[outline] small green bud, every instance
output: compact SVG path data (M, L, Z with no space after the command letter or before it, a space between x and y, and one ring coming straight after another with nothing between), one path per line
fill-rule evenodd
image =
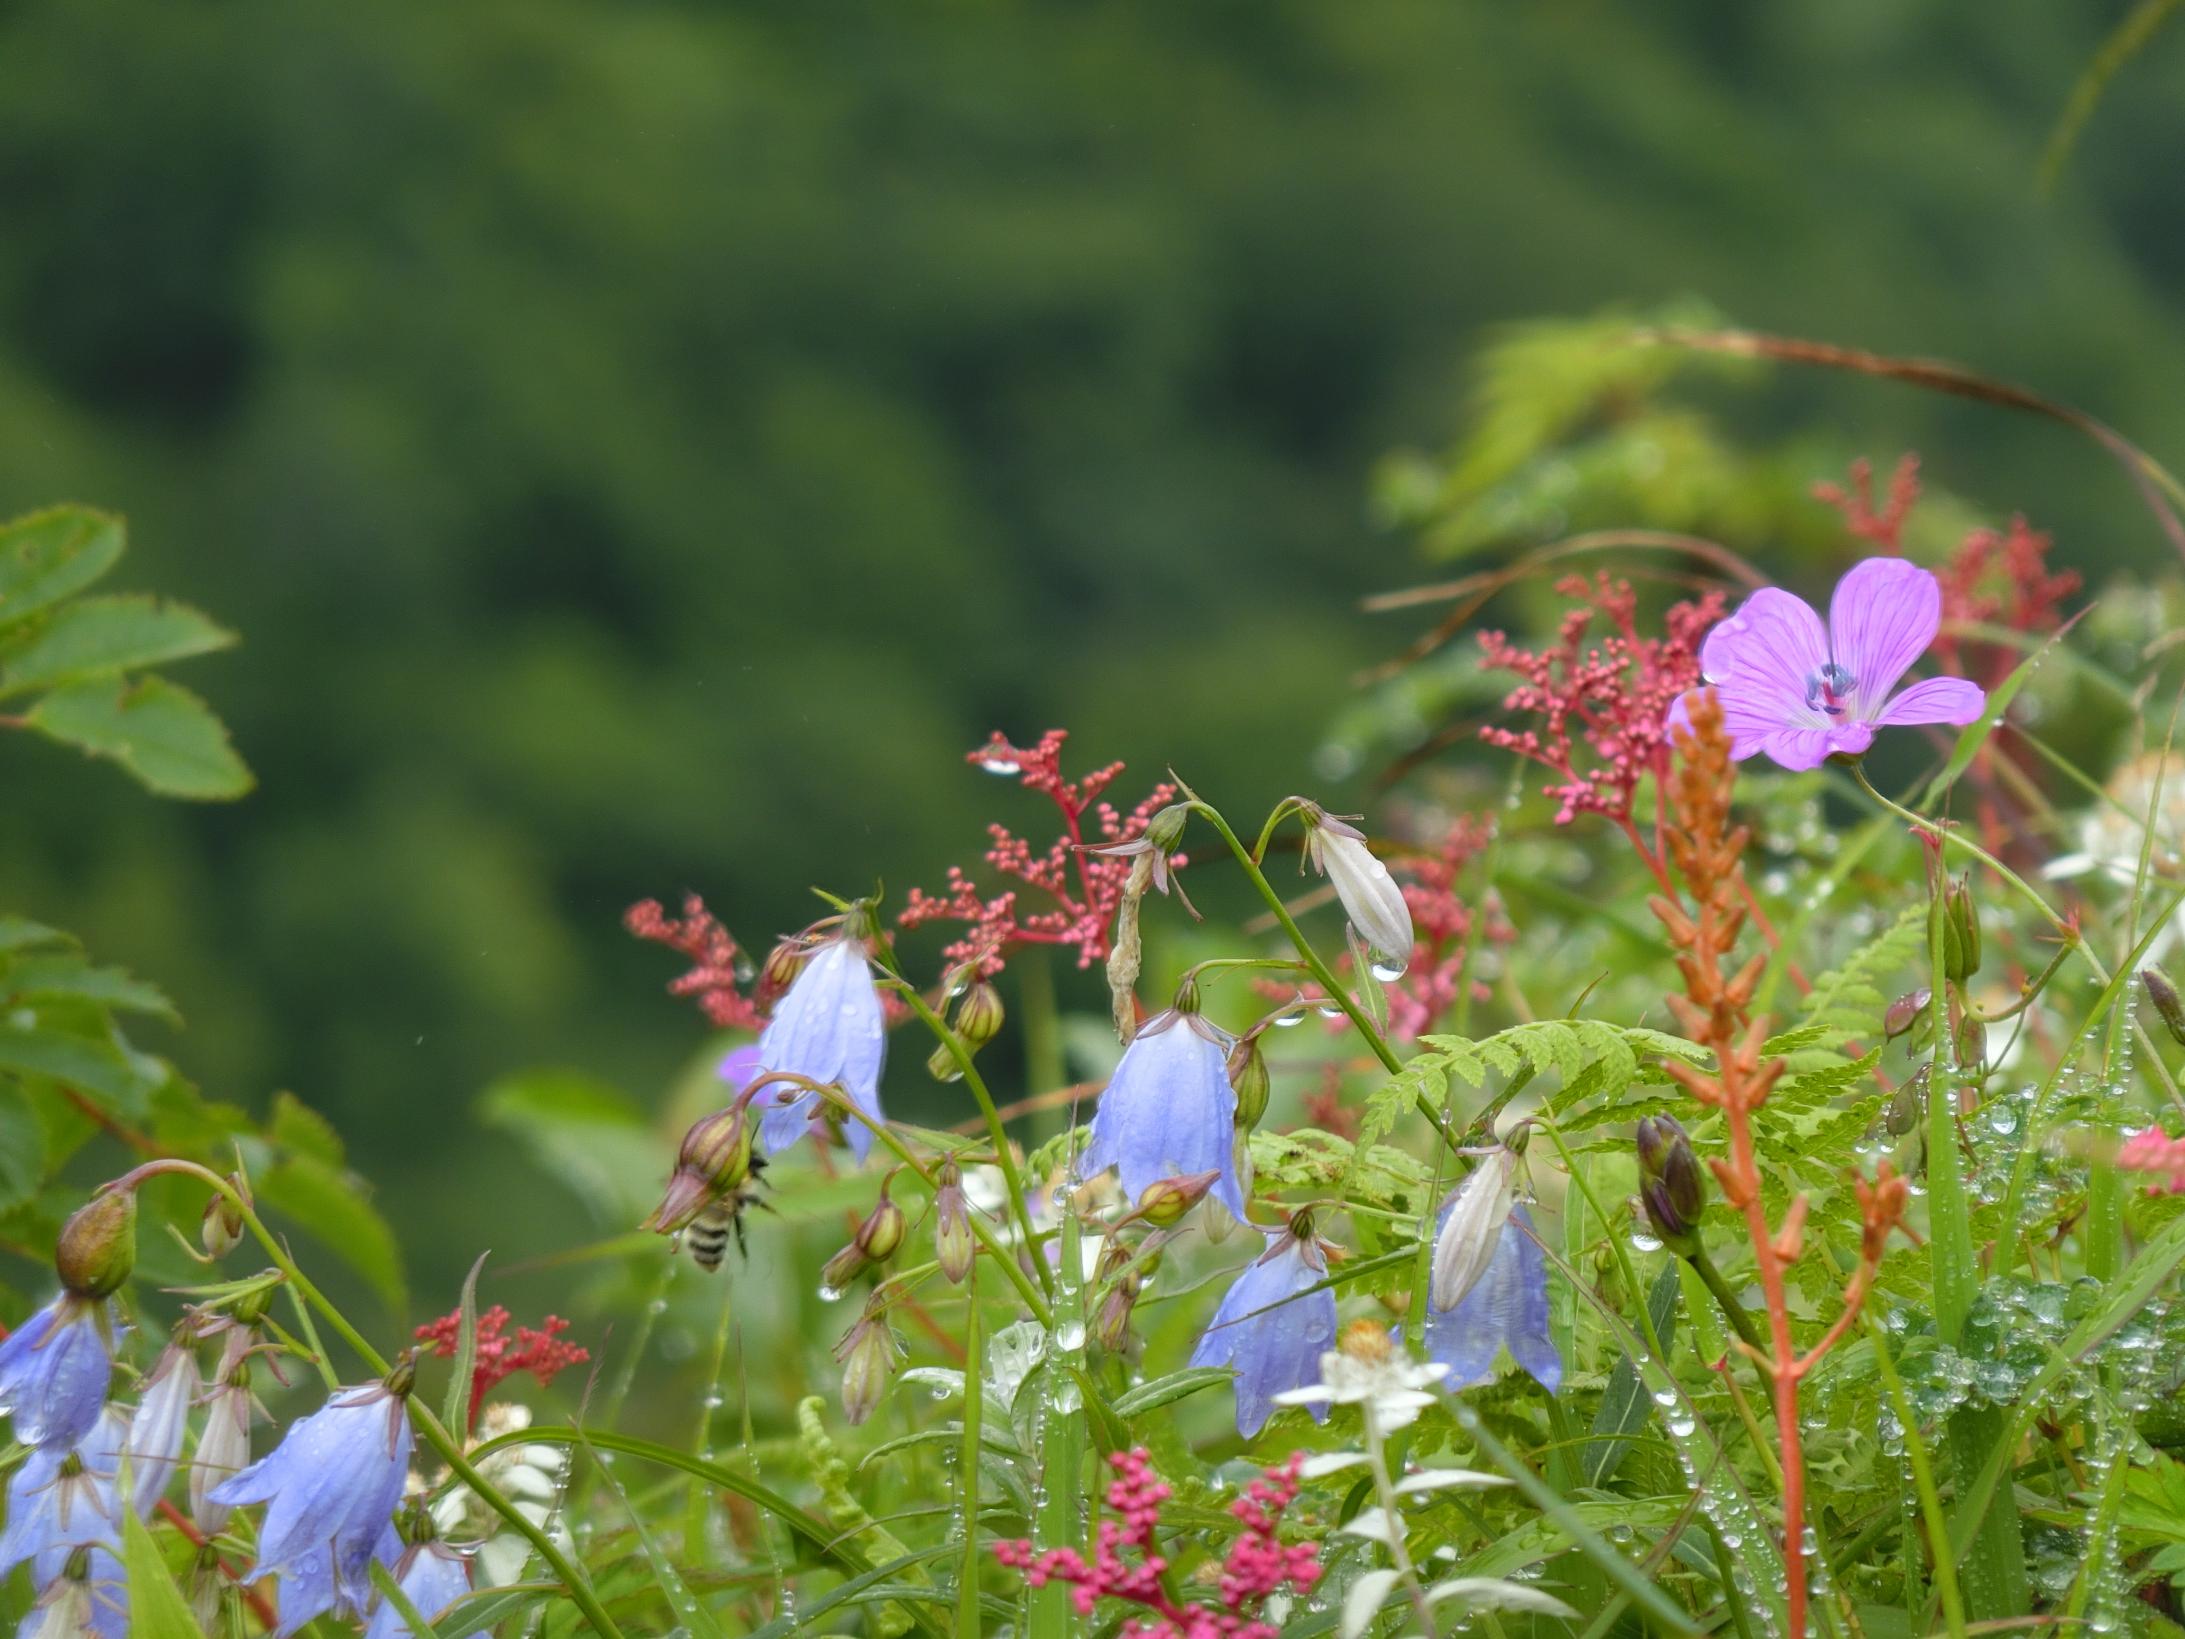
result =
M1239 1038L1227 1057L1227 1074L1236 1095L1235 1126L1248 1133L1255 1129L1266 1112L1271 1094L1271 1076L1258 1032L1254 1030Z
M937 1044L929 1056L926 1065L927 1072L933 1079L944 1084L953 1083L962 1079L963 1071L950 1045L944 1041Z
M884 1262L901 1246L908 1227L906 1214L890 1197L887 1184L883 1182L878 1200L857 1231L856 1242L868 1259L875 1263Z
M802 971L808 959L809 949L802 940L785 938L773 948L762 967L756 988L756 997L763 1004L785 993Z
M388 1394L397 1398L407 1398L414 1389L417 1369L417 1356L415 1348L402 1350L381 1382Z
M107 1298L127 1282L134 1267L136 1252L136 1201L133 1189L112 1189L96 1196L70 1216L62 1228L56 1248L55 1263L62 1285L72 1292L88 1298Z
M1926 1093L1930 1078L1931 1064L1924 1064L1897 1089L1885 1111L1884 1128L1891 1137L1902 1137L1918 1128L1924 1119Z
M1190 810L1187 804L1175 803L1164 808L1151 817L1143 836L1160 855L1173 855L1181 845L1190 819Z
M1884 1032L1887 1039L1893 1040L1908 1034L1928 1015L1931 1004L1931 990L1923 987L1900 996L1888 1006L1884 1016Z
M1006 1019L1004 1004L996 987L989 980L977 979L970 984L957 1006L954 1027L966 1046L975 1052L1000 1034Z
M748 1117L748 1098L739 1097L732 1106L700 1119L687 1130L680 1146L677 1165L665 1195L646 1225L661 1234L674 1235L688 1227L707 1207L739 1190L763 1162L754 1161L755 1123Z
M1155 1180L1141 1193L1135 1215L1157 1228L1174 1225L1202 1200L1221 1175L1218 1170Z
M2158 968L2149 967L2141 970L2139 976L2148 999L2173 1039L2181 1045L2185 1045L2185 1008L2175 987Z
M834 1355L843 1368L841 1403L846 1420L854 1426L862 1424L877 1406L889 1383L900 1347L879 1308L871 1307L837 1346Z
M943 1274L952 1283L961 1284L971 1271L976 1252L976 1242L969 1215L969 1207L962 1185L960 1172L954 1162L943 1164L939 1174L935 1198L935 1235L936 1257Z
M1960 878L1943 884L1940 898L1931 904L1931 918L1939 918L1944 975L1954 983L1962 983L1978 971L1981 961L1981 933L1977 910L1967 879Z
M1975 1069L1985 1064L1987 1032L1984 1023L1970 1012L1965 1012L1958 1021L1953 1042L1956 1063L1962 1069Z
M1106 1288L1096 1306L1088 1333L1094 1345L1111 1353L1125 1353L1132 1340L1130 1318L1143 1285L1140 1273L1131 1268L1133 1249L1112 1237L1104 1246L1095 1277L1095 1284Z
M261 1324L270 1311L279 1282L272 1279L265 1279L262 1283L241 1293L229 1307L229 1313L240 1324L246 1327L255 1327Z
M201 1244L207 1255L214 1259L222 1258L240 1244L246 1223L240 1207L223 1194L216 1193L208 1200L201 1222L200 1234ZM230 1174L228 1180L239 1192L245 1187L239 1174Z
M1671 1116L1644 1117L1637 1126L1636 1143L1641 1183L1640 1198L1647 1217L1663 1244L1680 1257L1691 1257L1701 1249L1699 1227L1707 1202L1704 1174L1683 1127Z

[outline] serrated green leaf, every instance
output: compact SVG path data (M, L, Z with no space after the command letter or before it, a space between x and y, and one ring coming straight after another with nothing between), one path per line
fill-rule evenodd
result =
M20 1087L0 1081L0 1213L11 1211L36 1198L42 1181L46 1152L44 1129L30 1098Z
M138 1012L173 1020L178 1016L171 1002L158 987L134 977L121 968L97 966L74 954L41 954L20 959L0 977L0 995L24 998L66 998L94 1003L109 1009Z
M12 625L89 586L108 571L119 558L125 546L125 529L121 518L80 506L60 506L33 513L0 526L0 626Z
M123 1509L123 1562L128 1588L128 1630L133 1639L201 1639L200 1631L187 1602L148 1528L132 1509Z
M293 1153L260 1174L255 1181L259 1201L287 1217L326 1246L360 1275L391 1310L401 1311L405 1297L405 1278L398 1243L387 1223L369 1201L360 1179L313 1157Z
M28 726L91 755L116 761L148 788L163 795L196 800L226 800L249 792L254 779L231 745L226 728L204 702L187 690L155 675L130 682L96 681L69 686L42 697L24 716Z
M76 1089L111 1114L133 1120L141 1113L151 1089L135 1065L112 1043L41 1026L0 1024L0 1071L47 1078Z
M0 953L48 945L73 945L77 942L71 935L25 918L14 916L0 916Z
M647 1197L656 1194L662 1165L661 1145L649 1122L629 1099L609 1084L575 1071L537 1070L506 1077L492 1084L477 1104L479 1120L514 1137L542 1168L558 1178L584 1202L599 1223L620 1229L636 1222L652 1203Z
M268 1136L292 1152L312 1158L330 1167L339 1168L346 1164L346 1151L342 1140L330 1121L288 1090L276 1092L267 1126Z
M236 636L190 606L146 595L134 594L81 599L64 605L36 625L15 634L0 648L0 698L135 671L232 646Z

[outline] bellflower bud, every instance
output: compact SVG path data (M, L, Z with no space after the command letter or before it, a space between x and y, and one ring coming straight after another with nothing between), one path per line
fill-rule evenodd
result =
M877 1406L891 1378L900 1347L881 1310L871 1306L836 1347L834 1355L843 1368L842 1407L846 1420L854 1426L862 1424Z
M1931 992L1926 986L1906 993L1890 1003L1885 1012L1883 1024L1885 1037L1892 1040L1902 1037L1916 1028L1929 1013L1931 1004Z
M764 1163L754 1158L755 1126L747 1114L747 1099L740 1095L731 1106L699 1120L687 1130L679 1150L677 1164L662 1202L646 1223L660 1234L675 1235L689 1226L707 1207L739 1190Z
M127 1282L136 1261L136 1199L132 1189L115 1189L96 1196L68 1218L60 1234L55 1255L56 1269L65 1288L81 1296L95 1299L109 1296Z
M1135 1215L1158 1229L1174 1225L1193 1208L1222 1176L1220 1172L1211 1170L1199 1173L1156 1180L1141 1193Z
M209 1258L220 1259L239 1245L243 1237L245 1221L240 1207L223 1194L215 1193L208 1201L201 1221L200 1232L201 1245ZM239 1190L244 1187L239 1174L229 1174L229 1182Z
M973 981L957 1005L953 1027L967 1046L975 1052L1001 1033L1007 1014L1000 993L989 980L981 978Z
M784 939L775 946L762 966L755 992L755 998L763 1007L787 991L804 968L809 954L808 947L799 939Z
M1271 1077L1257 1028L1238 1039L1227 1056L1226 1067L1230 1083L1236 1094L1235 1126L1246 1133L1254 1130L1265 1114L1271 1093Z
M1483 1159L1455 1193L1451 1207L1434 1245L1429 1296L1435 1308L1454 1309L1485 1272L1494 1255L1515 1201L1512 1179L1517 1157L1508 1149L1500 1149Z
M1410 961L1414 938L1412 918L1402 892L1385 865L1371 851L1359 829L1328 815L1315 804L1305 803L1300 810L1306 829L1306 852L1311 864L1329 879L1353 927L1380 958L1399 969Z
M2181 1045L2185 1045L2185 1007L2176 988L2158 968L2149 967L2141 970L2139 977L2148 999L2173 1039Z
M1111 1238L1105 1243L1095 1275L1095 1287L1106 1287L1095 1308L1089 1332L1092 1343L1111 1353L1123 1353L1131 1342L1130 1319L1142 1286L1141 1272L1132 1268L1133 1250L1119 1239Z
M1640 1195L1647 1217L1664 1245L1681 1257L1691 1258L1700 1248L1699 1225L1706 1205L1705 1178L1684 1128L1672 1117L1664 1115L1642 1119L1637 1128L1637 1149L1641 1182Z
M949 1161L939 1171L935 1200L935 1239L936 1257L943 1274L952 1283L962 1284L971 1270L976 1252L976 1242L969 1215L969 1208L958 1167Z
M901 1208L891 1200L884 1182L878 1201L856 1230L851 1242L829 1259L821 1273L822 1285L839 1292L860 1275L890 1258L900 1246L907 1230L907 1219Z

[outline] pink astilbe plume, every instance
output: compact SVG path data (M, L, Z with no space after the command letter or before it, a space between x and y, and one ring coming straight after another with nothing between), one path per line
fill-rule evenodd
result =
M1556 824L1567 824L1583 813L1598 813L1621 829L1659 875L1658 853L1642 840L1632 818L1635 793L1643 780L1666 769L1669 755L1666 720L1670 704L1698 682L1700 640L1722 614L1725 600L1719 591L1673 605L1665 614L1661 636L1641 636L1631 587L1603 572L1592 580L1570 575L1556 589L1572 601L1552 646L1536 651L1518 648L1499 630L1481 634L1483 667L1514 672L1523 680L1503 699L1504 712L1537 717L1537 726L1522 728L1487 725L1481 739L1540 764L1554 776L1543 792L1557 803Z
M1892 554L1901 553L1903 527L1920 494L1919 457L1910 451L1901 457L1893 471L1887 497L1878 509L1874 504L1872 464L1863 457L1852 461L1846 485L1821 480L1813 485L1814 497L1840 510L1851 534Z
M2153 1175L2147 1186L2150 1193L2185 1193L2185 1138L2173 1137L2157 1127L2150 1127L2125 1139L2115 1158L2115 1165L2121 1170Z
M1108 1507L1119 1517L1100 1523L1097 1556L1091 1565L1074 1549L1035 1550L1027 1540L1001 1541L993 1549L1000 1564L1021 1570L1035 1589L1052 1580L1070 1585L1078 1614L1089 1616L1101 1598L1113 1598L1151 1611L1152 1619L1132 1617L1119 1630L1122 1639L1276 1639L1280 1629L1261 1618L1262 1607L1272 1595L1285 1590L1308 1592L1322 1574L1317 1545L1283 1543L1278 1539L1282 1516L1297 1495L1302 1454L1294 1454L1283 1467L1268 1470L1229 1509L1243 1529L1231 1546L1218 1580L1220 1608L1179 1604L1167 1596L1160 1582L1168 1563L1155 1546L1161 1510L1172 1493L1154 1472L1148 1452L1141 1447L1109 1458L1118 1475L1107 1490Z
M542 1387L549 1386L557 1373L590 1360L589 1350L562 1337L572 1323L560 1317L547 1314L540 1327L519 1326L513 1339L504 1334L512 1315L497 1304L476 1317L469 1419L474 1428L486 1394L509 1377L529 1372ZM415 1329L417 1341L430 1344L435 1357L453 1358L460 1348L461 1309Z
M666 987L672 996L694 998L706 1018L719 1029L757 1030L763 1022L763 1011L745 988L751 976L737 941L707 909L701 897L692 893L685 898L682 918L669 918L658 901L649 899L636 903L624 913L624 926L634 937L666 947L687 959L692 966Z
M1033 748L1015 747L998 733L965 760L989 772L1014 776L1023 788L1049 798L1061 817L1062 835L1041 850L1000 824L991 824L984 864L1012 885L989 894L964 867L950 867L944 892L912 889L897 924L906 931L940 921L966 924L966 932L946 947L944 956L950 967L987 978L1000 972L1012 948L1039 944L1072 947L1081 969L1107 957L1115 914L1134 861L1088 850L1140 837L1155 814L1174 799L1175 787L1162 782L1125 815L1101 796L1125 767L1116 761L1073 781L1063 775L1059 762L1068 731L1050 729Z

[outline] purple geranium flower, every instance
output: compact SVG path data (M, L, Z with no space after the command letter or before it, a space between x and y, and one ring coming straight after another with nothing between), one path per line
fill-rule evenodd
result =
M0 1539L0 1577L25 1560L34 1562L34 1581L40 1588L58 1576L71 1550L95 1545L118 1546L120 1536L114 1481L127 1425L126 1413L109 1406L85 1438L70 1448L51 1445L37 1447L12 1477L7 1488L7 1521Z
M1229 1289L1193 1353L1192 1366L1233 1368L1237 1426L1240 1435L1251 1437L1264 1426L1278 1394L1320 1382L1321 1355L1334 1348L1337 1328L1336 1302L1331 1289L1311 1290L1326 1279L1326 1258L1306 1222L1294 1222L1291 1229L1271 1234L1266 1252L1243 1271ZM1315 1420L1326 1420L1325 1403L1310 1407Z
M413 1439L403 1397L378 1384L337 1390L321 1410L296 1422L272 1453L213 1489L211 1499L225 1505L268 1502L253 1581L272 1574L281 1577L282 1634L290 1633L319 1614L339 1606L349 1615L361 1609L369 1592L368 1565L386 1535L402 1492Z
M1901 559L1880 557L1862 560L1841 578L1833 595L1826 624L1807 602L1779 588L1763 588L1708 633L1700 652L1701 675L1718 695L1736 759L1763 752L1787 770L1811 770L1835 755L1861 756L1880 727L1937 723L1963 726L1977 719L1987 704L1984 690L1962 678L1930 678L1892 695L1897 684L1933 641L1940 623L1941 587L1932 572ZM1688 725L1682 698L1669 712L1671 729Z
M395 1581L420 1616L437 1626L437 1618L458 1599L472 1591L470 1564L465 1556L434 1540L409 1546L391 1565ZM365 1631L364 1639L407 1639L413 1631L391 1602L382 1599ZM481 1630L476 1630L465 1639L480 1639Z
M1208 1172L1219 1174L1212 1192L1240 1222L1246 1211L1236 1168L1235 1093L1226 1071L1227 1036L1197 1014L1173 1009L1147 1021L1131 1041L1097 1104L1090 1143L1077 1164L1082 1178L1117 1167L1124 1193L1134 1201L1157 1180Z
M827 940L811 956L777 1006L757 1045L757 1061L763 1072L787 1072L842 1087L854 1103L876 1121L882 1119L878 1083L886 1053L885 1013L860 942L846 936ZM763 1111L761 1142L769 1152L779 1153L819 1125L824 1113L815 1094L786 1084L764 1090L757 1100ZM870 1129L852 1119L845 1124L845 1140L858 1161L866 1157L873 1141Z
M1444 1310L1429 1305L1425 1334L1428 1357L1449 1367L1446 1386L1454 1390L1484 1381L1490 1376L1497 1353L1502 1347L1552 1395L1560 1387L1563 1366L1550 1335L1543 1251L1533 1236L1531 1219L1524 1205L1515 1205L1485 1270L1455 1307ZM1455 1203L1453 1198L1442 1210L1440 1222L1446 1223Z
M104 1301L66 1291L19 1326L0 1346L0 1407L11 1416L17 1440L32 1446L66 1448L79 1442L97 1424L111 1377L112 1324Z

